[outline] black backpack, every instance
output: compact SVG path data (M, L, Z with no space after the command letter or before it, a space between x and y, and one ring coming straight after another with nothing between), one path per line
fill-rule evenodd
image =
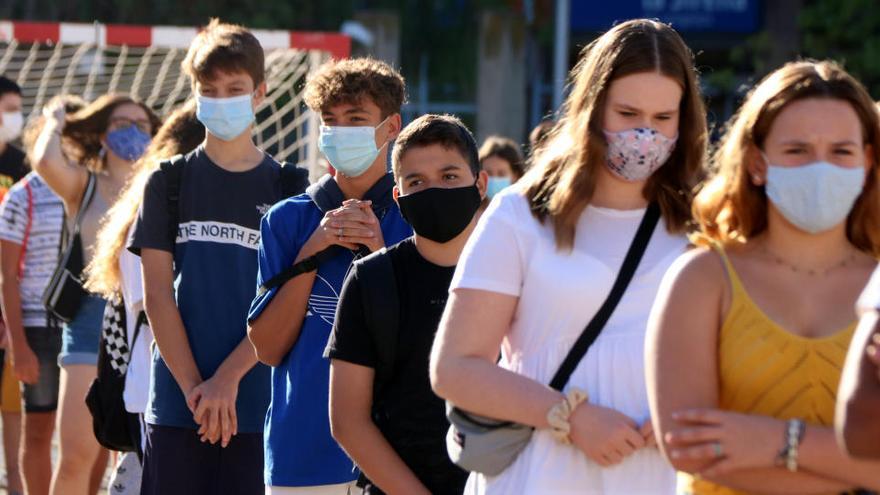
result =
M186 162L185 155L178 155L159 164L166 181L167 209L169 220L169 235L173 246L176 239L179 223L179 196L183 173ZM310 184L308 170L298 167L294 164L285 161L281 167L280 176L282 200L304 193Z
M127 411L125 407L123 396L126 375L131 356L131 350L128 345L125 307L121 298L117 301L108 301L105 307L98 355L97 376L93 381L86 396L86 404L91 414L94 434L99 443L107 449L124 452L140 452L140 428L138 415ZM147 323L145 313L140 311L132 340L132 346L136 342L142 326Z

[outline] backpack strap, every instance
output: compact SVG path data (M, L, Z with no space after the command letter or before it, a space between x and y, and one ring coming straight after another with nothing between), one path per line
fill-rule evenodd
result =
M363 310L367 329L371 335L377 355L377 365L375 369L374 388L374 404L389 382L393 373L399 332L400 299L391 256L387 252L387 248L384 248L357 262L358 277L361 287Z
M168 235L173 251L175 247L179 224L179 201L183 170L186 163L186 158L182 155L177 155L166 161L160 162L160 168L165 176L166 184L167 211L168 219Z
M310 184L309 179L309 170L298 167L294 164L289 162L283 162L281 168L280 175L282 199L293 197L304 193Z

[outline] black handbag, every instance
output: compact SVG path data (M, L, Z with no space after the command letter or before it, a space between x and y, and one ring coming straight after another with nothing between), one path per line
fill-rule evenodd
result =
M529 443L534 429L530 426L489 418L464 411L447 402L447 418L451 425L447 435L447 451L452 462L466 470L493 476L502 473ZM603 304L582 332L556 372L550 384L553 389L562 391L577 366L610 318L626 290L638 267L660 218L660 207L655 203L650 203L640 224L609 294Z
M85 267L82 243L80 235L81 222L85 212L90 205L96 193L97 185L96 177L93 173L89 172L86 185L81 202L74 221L73 232L69 233L66 224L62 229L62 250L58 264L42 296L42 302L47 311L56 318L64 322L70 322L77 313L87 293L83 286L82 273Z
M115 302L109 302L105 307L98 357L97 374L86 395L85 402L92 416L93 433L99 444L108 449L123 452L139 451L140 445L140 431L138 415L126 411L124 400L125 380L134 347L141 331L141 327L148 324L144 311L140 312L134 329L131 349L128 345L126 315L124 303L121 298Z

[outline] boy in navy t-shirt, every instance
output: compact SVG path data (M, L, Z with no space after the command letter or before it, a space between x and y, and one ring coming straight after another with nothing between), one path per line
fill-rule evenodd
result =
M265 429L265 480L268 493L348 493L357 474L351 461L331 437L328 415L329 362L321 356L329 337L342 284L354 260L412 235L392 197L394 181L386 167L389 144L401 130L400 108L404 99L404 79L385 63L367 58L330 62L317 71L306 83L305 98L307 105L321 116L320 148L336 171L335 176L326 175L303 195L283 201L271 209L261 224L258 285L262 285L296 262L317 259L317 269L294 278L280 287L260 292L251 305L248 334L261 361L272 366L272 397Z
M280 165L254 145L251 134L255 109L266 96L263 50L256 38L244 28L214 21L196 37L183 62L183 70L189 74L197 100L197 117L208 129L204 143L172 167L178 167L180 180L176 212L169 210L169 178L177 175L159 168L149 179L129 249L142 257L146 309L159 350L154 350L149 401L145 417L147 423L142 495L261 494L264 490L261 475L263 465L262 430L269 398L270 370L258 362L252 346L246 339L246 315L253 296L261 212L281 198Z

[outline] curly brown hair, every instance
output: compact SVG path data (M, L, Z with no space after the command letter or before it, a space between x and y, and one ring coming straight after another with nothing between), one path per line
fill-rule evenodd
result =
M222 22L214 17L206 27L193 40L181 65L184 72L189 75L193 84L197 81L209 81L213 79L217 71L229 73L243 71L249 74L255 87L265 81L265 57L263 49L256 37L246 27Z
M103 167L101 156L103 145L101 141L110 124L110 118L115 110L121 105L132 104L141 107L146 113L151 124L151 135L155 135L162 122L150 107L131 96L123 94L105 94L75 113L67 115L65 126L62 132L65 149L69 149L73 161L84 165L95 171L100 171Z
M309 77L305 87L304 99L309 108L319 113L339 104L358 104L365 98L371 100L380 108L383 118L399 112L405 100L405 85L403 77L387 63L370 58L356 58L343 60L332 60L321 66L314 74Z

